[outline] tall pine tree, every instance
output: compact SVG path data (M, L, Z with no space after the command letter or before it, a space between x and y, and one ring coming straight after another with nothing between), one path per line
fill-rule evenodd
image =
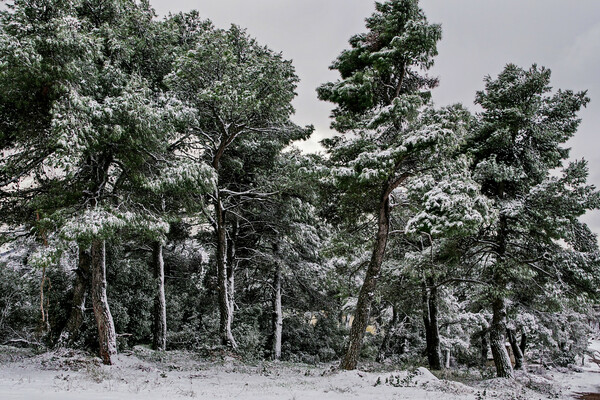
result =
M348 133L323 142L329 154L333 179L334 194L345 206L351 219L362 213L372 214L377 222L377 232L374 239L373 251L359 296L347 351L340 366L345 369L356 368L362 340L368 323L371 306L385 253L390 225L391 196L398 188L407 183L408 178L425 167L426 154L447 137L449 132L440 125L433 129L420 131L413 123L417 118L420 109L430 98L429 89L435 87L438 81L422 73L433 65L433 58L437 53L437 42L441 37L441 26L428 23L416 0L393 0L376 4L376 12L366 20L367 33L355 35L349 40L351 48L342 52L330 68L340 71L341 80L318 87L319 98L335 103L333 128Z
M498 377L513 377L513 370L505 346L507 303L516 291L551 285L554 293L566 296L595 293L598 279L597 248L595 236L577 219L588 210L595 209L600 205L598 193L593 186L587 184L587 166L582 160L563 165L570 154L564 143L575 134L580 121L576 114L589 100L585 93L559 90L551 94L549 70L534 66L527 71L509 63L496 79L485 78L485 90L477 93L476 102L483 108L468 143L468 152L473 156L473 173L481 185L483 194L492 200L498 216L496 223L483 229L478 239L480 246L488 251L492 261L485 266L484 279L492 283L486 297L492 312L490 331L490 342Z

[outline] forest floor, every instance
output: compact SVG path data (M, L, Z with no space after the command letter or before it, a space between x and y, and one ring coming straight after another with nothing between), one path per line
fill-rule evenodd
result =
M494 379L482 379L480 372L456 371L450 370L440 379L423 367L410 371L390 370L390 366L375 366L368 364L358 371L337 371L332 364L319 366L281 362L244 363L232 357L218 357L212 361L201 359L194 353L173 351L165 352L154 352L143 347L136 347L135 351L119 354L112 366L102 365L99 359L85 353L67 350L36 354L29 350L0 346L0 399L54 400L63 399L153 399L174 398L225 399L345 399L465 399L513 399L517 400L542 399L577 399L576 393L600 392L600 369L596 364L570 370L542 370L535 374L519 372L516 380Z

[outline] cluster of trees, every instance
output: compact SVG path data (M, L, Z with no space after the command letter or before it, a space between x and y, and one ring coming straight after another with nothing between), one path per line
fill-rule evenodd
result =
M426 358L431 368L440 369L454 360L468 364L486 363L490 347L498 376L509 377L514 373L504 341L509 341L519 369L527 351L543 360L570 362L585 349L585 322L596 297L600 277L597 238L577 217L600 206L600 195L588 182L585 161L569 162L565 142L577 131L579 109L589 101L585 93L550 89L550 70L534 66L526 70L510 64L475 97L482 111L474 115L460 105L435 109L429 93L439 81L426 73L434 61L442 27L428 22L416 0L391 0L376 4L376 12L366 20L367 33L355 35L330 68L340 71L340 79L317 88L319 98L334 103L333 126L341 134L323 141L325 154L304 154L290 145L311 135L312 127L299 127L290 120L297 77L289 60L259 44L238 26L220 30L194 12L172 15L159 22L148 2L89 0L17 0L0 14L0 212L4 245L0 332L7 340L19 324L15 310L29 308L35 295L42 321L39 331L51 343L65 346L83 342L82 327L95 325L100 357L108 364L117 350L117 332L133 331L130 345L151 339L156 350L192 344L190 339L276 359L310 352L321 360L342 358L341 368L354 369L360 357ZM38 276L36 294L24 276ZM378 333L365 338L368 325L376 326ZM91 302L95 324L85 312ZM33 327L25 320L23 332Z

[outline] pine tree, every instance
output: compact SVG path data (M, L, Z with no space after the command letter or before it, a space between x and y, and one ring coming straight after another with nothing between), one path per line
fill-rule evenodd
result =
M209 198L213 209L206 213L215 233L217 275L219 284L220 338L222 344L236 349L237 345L231 331L233 317L235 240L238 223L235 208L239 202L264 195L259 189L244 184L244 174L252 173L247 157L252 153L267 162L293 140L305 138L312 129L302 129L292 123L289 119L293 109L290 103L294 96L297 79L290 61L284 61L281 55L259 45L237 26L233 26L228 30L215 29L209 24L194 23L196 16L177 16L177 21L183 30L193 28L189 35L183 35L190 41L188 50L183 52L176 61L174 71L167 77L167 84L180 100L192 110L193 119L188 126L188 132L193 139L187 152L196 155L198 162L205 162L211 165L217 173L216 188ZM199 33L195 27L202 26Z
M15 2L14 9L2 14L2 59L9 61L0 72L0 108L7 117L1 131L0 142L5 155L0 164L0 185L3 191L2 214L5 223L35 226L38 236L53 233L66 241L77 241L81 247L91 246L91 288L103 362L109 363L116 350L116 334L106 299L105 241L124 231L159 238L168 230L168 224L160 207L155 207L139 193L145 189L160 187L165 179L172 184L186 180L198 182L202 187L211 186L212 174L208 166L198 165L181 170L170 157L170 145L185 114L178 103L170 100L160 89L165 68L169 66L168 57L155 61L153 55L161 53L160 41L149 43L145 35L161 37L153 21L154 11L146 4L126 0L111 2L90 0L64 1L47 1ZM155 172L162 169L167 170L162 175Z
M563 167L569 152L563 145L575 133L580 121L575 114L589 101L585 92L562 91L550 92L550 70L534 66L527 71L509 63L496 79L485 78L485 90L477 93L476 101L483 109L471 136L467 147L474 160L473 169L474 175L481 185L483 194L493 201L498 216L497 223L483 229L479 242L488 252L493 260L484 271L484 279L492 283L487 295L487 301L492 310L492 320L490 328L490 344L499 377L513 377L513 371L505 346L507 302L518 290L531 291L535 288L553 286L552 292L560 291L561 295L595 294L597 285L597 246L593 234L577 219L587 210L599 208L599 196L594 187L586 184L587 170L585 162L575 161ZM586 245L581 246L581 237ZM562 167L562 171L552 173Z
M318 88L319 98L335 103L333 127L348 134L323 141L330 156L333 194L340 203L340 210L356 221L357 213L376 216L377 228L372 255L358 299L347 352L340 366L345 369L355 369L362 341L368 321L372 302L385 253L390 223L391 202L398 197L398 189L408 183L410 178L431 167L439 156L449 152L456 139L451 127L458 111L449 110L436 122L428 124L418 115L430 96L429 90L437 85L437 80L422 74L433 65L433 58L437 53L436 43L441 37L441 26L428 23L416 0L394 0L376 4L376 11L366 22L368 33L356 35L350 39L351 49L343 51L330 68L340 71L341 81L325 84Z

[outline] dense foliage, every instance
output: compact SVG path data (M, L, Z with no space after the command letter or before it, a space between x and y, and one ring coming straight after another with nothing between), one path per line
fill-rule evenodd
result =
M565 142L577 133L579 110L589 102L586 93L550 89L550 70L533 65L529 70L508 64L497 78L487 77L475 98L482 111L474 115L460 104L437 109L430 100L439 79L426 75L435 58L442 27L428 22L417 0L387 0L366 21L367 32L353 36L331 67L341 78L318 87L318 97L335 105L332 125L340 134L323 141L324 154L304 154L292 145L310 136L313 127L299 127L291 121L297 78L292 63L256 41L240 26L220 29L194 11L158 20L148 2L128 0L14 0L0 18L0 343L29 346L79 346L99 353L106 364L117 350L148 343L158 350L190 349L211 357L232 353L251 359L280 359L312 363L342 360L341 368L355 369L359 360L429 365L433 370L454 365L486 366L490 348L498 376L513 376L507 341L517 369L529 360L565 365L582 359L590 326L594 324L600 278L600 255L596 236L578 217L600 206L600 194L587 182L587 163L569 160Z

